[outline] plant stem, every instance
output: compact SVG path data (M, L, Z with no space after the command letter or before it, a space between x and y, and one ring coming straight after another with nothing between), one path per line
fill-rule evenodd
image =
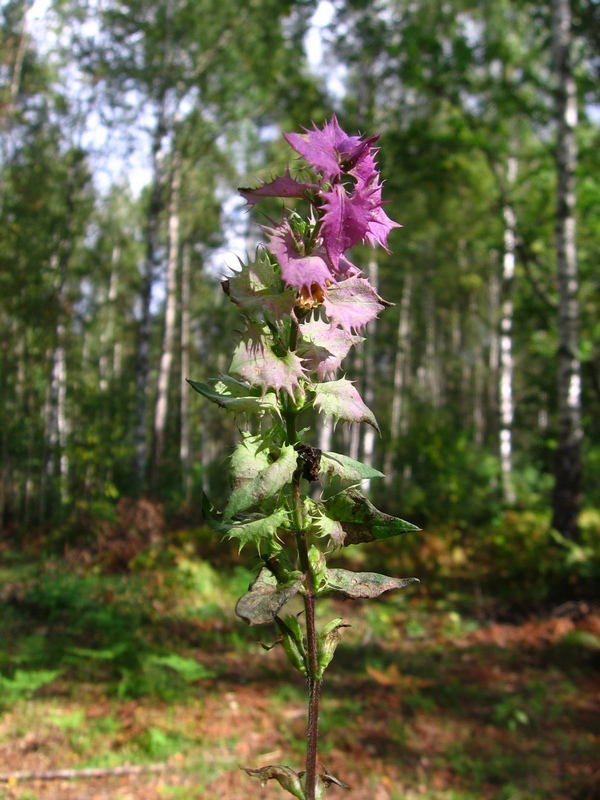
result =
M306 619L308 670L308 713L307 736L306 765L306 800L315 800L317 765L318 724L319 720L319 700L321 681L317 676L318 667L317 635L315 621L315 610L316 602L312 574L310 568L305 534L299 532L296 536L301 568L306 575L304 601Z
M318 677L318 656L315 617L316 600L312 572L310 566L306 536L303 523L303 515L300 486L301 476L299 471L294 476L292 488L294 521L296 530L296 539L300 565L305 577L303 601L305 609L308 671L307 681L308 687L308 712L305 787L305 800L315 800L317 772L317 755L319 712L319 700L321 681ZM297 445L296 417L297 409L289 409L285 415L288 445ZM290 350L295 350L298 336L298 325L293 319L290 331Z

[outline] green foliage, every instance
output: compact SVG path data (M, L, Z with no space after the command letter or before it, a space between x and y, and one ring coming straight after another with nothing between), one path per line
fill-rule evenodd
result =
M1 654L3 698L9 703L31 694L60 675L70 679L106 681L118 697L156 696L168 700L185 696L190 686L214 677L215 673L200 662L173 649L173 643L163 638L160 628L154 630L157 617L152 611L152 602L160 607L173 592L189 603L189 610L181 613L197 613L193 602L213 603L212 614L216 613L217 588L221 583L207 564L205 571L210 581L197 579L203 568L200 563L192 573L184 561L180 567L171 568L169 582L162 585L145 573L118 578L96 575L79 575L68 569L53 569L27 578L12 600L12 613L3 617L3 627L19 632L18 640ZM221 587L227 602L231 602L232 595Z
M16 669L11 677L0 674L0 705L7 707L12 703L22 698L29 699L40 688L50 684L61 674L61 670L26 670Z
M444 415L431 409L422 408L409 432L399 443L396 458L398 477L398 497L402 497L402 505L406 512L429 524L448 519L459 525L467 525L484 523L495 517L500 508L500 469L498 459L489 454L484 454L471 440L469 434ZM397 511L393 498L386 497L386 506L392 512ZM377 499L377 485L373 491ZM403 469L408 464L409 472Z
M548 515L530 512L505 512L500 518L471 543L473 558L480 566L486 565L483 579L490 590L509 601L513 593L513 604L523 606L559 602L571 596L594 596L600 575L600 529L594 517L582 530L582 543L576 544L565 539L551 529Z

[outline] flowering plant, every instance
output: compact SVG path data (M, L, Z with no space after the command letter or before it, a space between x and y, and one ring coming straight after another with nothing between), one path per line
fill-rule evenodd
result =
M288 167L284 175L253 189L239 190L251 206L267 197L294 198L308 202L307 216L288 209L280 223L262 227L268 241L240 271L224 282L224 290L244 315L245 327L234 353L229 374L207 383L189 382L196 391L230 412L259 420L255 433L248 423L230 460L232 491L224 510L218 513L205 497L203 511L212 526L243 546L253 544L263 564L247 593L237 602L236 613L250 625L274 624L289 662L306 678L308 690L306 769L302 773L281 765L245 770L264 784L272 778L298 800L319 800L331 784L347 786L325 770L317 772L319 697L323 675L332 658L345 624L341 618L335 618L318 631L315 622L315 602L326 594L344 598L372 598L418 581L327 567L327 555L344 546L386 539L419 528L377 510L357 487L363 480L384 476L377 470L339 453L319 451L306 440L310 429L299 430L298 421L307 410L314 409L334 422L367 423L378 429L375 417L349 379L335 376L349 350L363 340L360 335L385 307L382 299L345 253L361 241L387 250L387 236L398 224L389 219L382 207L382 185L375 161L377 137L347 136L334 116L323 127L285 135L286 140L308 165L293 178ZM304 615L278 616L287 602L298 593L303 599ZM326 499L315 500L307 490L312 482L332 482Z

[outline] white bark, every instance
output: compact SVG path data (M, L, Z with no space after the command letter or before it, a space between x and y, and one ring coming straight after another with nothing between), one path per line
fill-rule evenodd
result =
M502 272L503 299L501 308L499 389L500 405L500 454L503 494L506 504L513 505L516 501L516 497L513 476L513 462L512 429L514 413L513 384L514 361L512 345L513 308L512 287L515 269L516 217L511 204L506 204L503 209L504 223L504 246ZM514 185L517 175L518 163L516 157L510 155L507 166L507 184L509 188Z
M180 457L182 469L182 480L186 505L191 502L192 484L189 404L190 387L186 379L189 377L190 353L190 266L191 255L189 242L183 246L182 261L181 294L181 336L180 343L181 349L180 406L181 425L180 430Z
M31 11L24 2L17 45L11 72L8 102L3 109L2 117L4 122L0 127L0 152L3 167L9 162L9 139L21 84L23 62L27 48L29 38L28 31L28 15ZM3 207L5 183L4 176L4 168L0 172L0 213Z
M376 379L375 372L374 339L376 324L373 320L367 327L367 334L365 356L365 377L364 400L368 407L372 409L375 399L375 391ZM362 462L368 466L373 467L375 447L376 431L371 425L364 425L362 448L363 446ZM378 265L376 260L373 256L369 262L369 280L376 292L378 288ZM370 489L370 479L366 479L362 481L362 490L367 494Z
M385 482L388 486L394 481L393 466L393 461L400 433L406 430L407 424L407 419L405 411L405 391L410 373L410 311L412 292L412 275L409 271L406 276L401 300L397 336L396 354L394 367L392 404L390 422L390 441L386 450L384 465Z
M67 386L67 375L66 354L64 345L65 329L61 322L58 329L59 344L55 350L54 357L54 365L53 384L56 380L57 418L57 433L59 453L60 497L63 505L67 502L68 496L69 462L66 450L68 430L68 422L66 408Z
M360 455L361 432L359 424L347 425L343 427L344 441L349 457L358 460ZM364 367L364 343L363 343L354 348L353 354L354 368L354 372L359 378L363 375Z
M165 432L168 408L168 396L175 338L177 272L179 248L179 199L181 175L180 157L176 149L173 154L168 230L169 243L164 331L161 355L158 374L157 393L154 422L154 447L153 480L157 480L157 473L163 458Z
M575 208L576 204L575 177L577 162L577 149L575 135L578 119L577 90L572 63L571 25L572 24L570 0L552 0L552 28L557 86L556 116L558 125L556 158L557 172L556 248L559 299L557 371L558 393L559 429L553 500L553 526L565 536L575 538L579 535L578 519L580 503L582 429L581 422L581 387L580 362L578 354L579 338L578 268L577 261Z
M54 348L46 352L50 360L50 377L44 410L46 451L45 477L41 491L40 508L40 522L45 514L45 495L46 485L50 490L56 473L56 466L58 462L59 486L60 503L66 503L68 496L68 482L69 464L66 449L68 430L68 423L66 409L67 385L67 374L65 341L66 335L65 310L65 283L66 261L55 254L50 259L51 268L56 272L55 287L57 295L58 315L56 326Z
M139 326L136 357L136 400L134 433L135 453L135 478L139 489L145 484L147 453L147 434L146 430L150 363L150 345L152 321L151 312L151 301L155 275L155 263L158 244L159 220L163 205L162 196L163 174L163 137L166 132L165 106L166 102L164 97L158 102L157 117L153 138L152 155L153 183L146 224L146 252L143 266L142 285L140 294L141 316Z
M109 373L109 351L112 342L113 348L113 361L112 366L114 379L114 368L115 364L114 355L114 336L115 314L115 304L117 296L118 284L118 267L120 259L120 248L118 244L113 245L111 260L111 268L106 306L105 324L102 327L100 335L99 380L99 385L100 391L104 393L108 391L111 377Z
M324 418L323 415L319 416L318 429L318 448L325 453L331 451L333 436L333 422L331 417Z
M426 286L423 293L423 313L425 324L425 349L422 362L417 372L419 391L422 400L429 401L434 408L439 407L441 402L441 381L439 363L436 351L436 342L437 330L435 314L435 295L432 286ZM458 333L460 339L460 329Z

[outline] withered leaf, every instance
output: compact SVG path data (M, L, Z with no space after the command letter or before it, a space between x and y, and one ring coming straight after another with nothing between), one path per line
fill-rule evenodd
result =
M395 578L372 572L354 572L340 568L327 570L326 586L323 593L330 593L340 597L349 598L375 598L388 591L404 588L409 585L420 582L417 578Z
M257 577L249 587L249 591L238 600L235 609L236 614L250 625L271 624L275 616L286 602L297 593L306 577L301 573L294 573L286 583L278 585L277 580L267 567L263 567Z

